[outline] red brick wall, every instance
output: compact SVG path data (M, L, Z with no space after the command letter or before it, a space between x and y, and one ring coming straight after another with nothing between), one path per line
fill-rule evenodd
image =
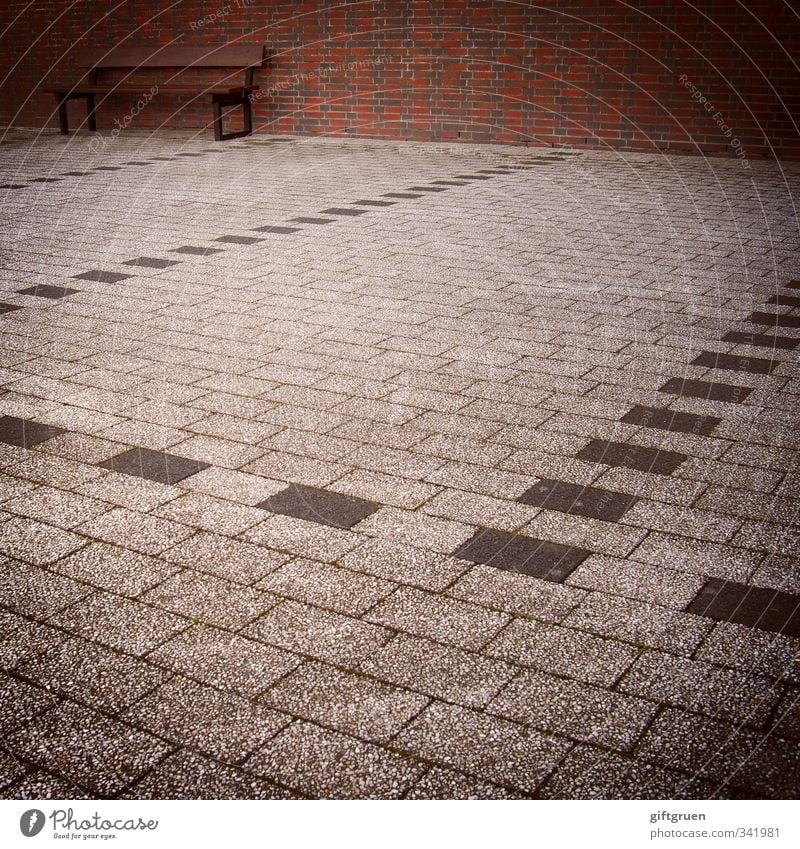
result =
M3 121L26 126L55 126L52 98L40 90L46 82L72 75L77 49L123 42L155 46L175 39L186 45L262 40L275 58L259 77L267 95L255 106L258 131L300 134L343 134L402 139L554 144L640 149L697 149L752 157L773 151L781 155L800 154L800 135L792 116L800 120L800 76L789 56L800 56L800 26L788 0L693 0L693 6L683 0L548 0L511 2L474 0L271 0L184 0L175 4L137 0L6 0L0 10L0 90ZM136 115L134 126L205 126L211 110L207 102L175 112L179 101L164 94ZM99 109L100 132L130 112L132 102L117 95Z

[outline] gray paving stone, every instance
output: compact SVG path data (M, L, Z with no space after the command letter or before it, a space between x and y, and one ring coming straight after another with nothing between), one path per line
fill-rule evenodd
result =
M169 752L169 746L152 736L110 719L92 710L72 704L65 703L6 739L7 745L12 753L34 761L95 796L109 796L119 792L125 785L141 776Z
M524 795L517 794L490 783L473 779L457 771L433 767L420 779L406 795L407 799L431 800L438 799L483 800L524 798Z
M266 776L313 798L348 799L398 799L424 771L424 767L411 760L376 746L307 722L297 721L248 759L245 768L256 775Z
M395 738L393 745L444 766L462 771L482 781L489 781L514 790L531 793L536 789L572 747L571 743L523 727L518 724L463 708L435 702Z
M160 688L139 701L124 714L123 719L164 739L193 747L205 754L232 762L240 761L289 723L290 718L236 695L222 692L176 675Z
M345 673L316 662L308 662L277 683L262 696L263 702L277 710L315 722L323 723L329 727L371 742L386 742L429 703L426 697L373 680L364 676Z
M137 656L142 656L189 625L186 620L135 601L103 591L99 591L51 617L52 623L88 640Z
M585 742L589 742L624 751L631 749L657 711L657 705L637 698L631 698L600 688L592 687L536 671L524 671L489 704L488 711L551 733L556 733Z
M485 707L501 688L512 679L519 669L506 663L485 658L479 655L401 634L360 663L361 669L377 678L438 698L473 708Z
M59 799L68 800L92 799L93 794L86 792L74 783L42 771L38 770L27 773L24 777L12 784L0 794L0 798L23 800ZM16 771L20 762L3 753L0 757L5 757L10 759Z
M0 524L0 552L7 557L26 561L37 566L45 566L74 551L86 544L86 539L76 534L30 518L15 516Z
M192 535L193 530L177 523L120 507L112 510L95 519L83 523L77 527L80 532L94 538L112 544L128 547L145 554L158 555Z
M255 508L248 507L198 492L189 492L152 511L157 516L214 533L233 536L253 526L263 520L263 512Z
M696 653L695 658L715 664L770 677L800 683L800 639L760 630L729 622L718 622L708 635Z
M53 694L44 689L4 673L0 673L0 732L5 737L57 706L60 700Z
M609 639L602 638L567 628L524 619L515 619L485 647L484 653L513 663L587 683L611 687L631 665L640 652L637 648Z
M222 690L238 693L247 698L252 698L302 662L297 656L229 632L202 625L195 625L174 638L159 645L148 657L149 661Z
M43 652L66 639L67 635L63 632L31 620L6 610L0 610L0 666L4 669L12 669L21 661Z
M241 536L247 541L289 554L329 561L338 560L358 545L362 539L351 531L322 525L293 517L273 515L255 526L246 530Z
M272 645L344 667L353 667L370 655L391 638L392 633L385 628L312 606L285 600L242 631L245 635Z
M370 610L366 615L367 620L392 628L453 645L478 650L488 642L510 619L507 615L481 607L412 588L403 587L394 592L390 597Z

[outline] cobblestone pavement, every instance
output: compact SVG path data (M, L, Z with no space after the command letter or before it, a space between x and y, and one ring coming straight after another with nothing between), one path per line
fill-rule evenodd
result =
M123 135L94 149L88 138L17 132L0 145L3 223L0 391L0 658L0 787L5 797L455 797L622 798L792 797L798 793L800 634L796 475L800 262L795 208L798 165L591 152L255 137L220 145L189 134Z

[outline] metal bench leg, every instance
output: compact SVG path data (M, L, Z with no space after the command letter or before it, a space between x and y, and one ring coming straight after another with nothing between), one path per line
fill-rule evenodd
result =
M58 104L58 111L60 130L61 134L67 135L69 132L67 106L67 97L63 96L59 93L54 94Z
M94 94L86 95L87 117L88 129L93 132L96 132L97 128L96 124L95 107L95 101Z
M252 105L248 97L245 97L242 104L243 110L243 133L247 135L252 134Z
M215 141L220 141L223 139L221 105L215 97L213 100L213 114L214 136Z

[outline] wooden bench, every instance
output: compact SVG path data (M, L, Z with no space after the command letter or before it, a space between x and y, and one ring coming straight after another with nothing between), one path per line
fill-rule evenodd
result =
M198 97L206 95L211 97L213 113L214 138L218 141L252 134L252 112L250 94L260 87L253 83L254 71L263 65L265 55L264 44L243 43L231 45L202 47L168 46L162 47L136 47L120 46L101 51L88 52L79 57L79 67L87 70L78 82L54 85L44 90L55 95L58 105L60 129L62 134L68 134L67 102L72 99L84 99L86 103L88 129L96 132L95 95L130 94L142 94L142 84L137 85L131 82L131 76L138 71L148 69L172 69L176 71L164 83L155 85L155 94L169 94ZM244 130L224 134L222 124L222 109L229 106L242 106ZM201 81L181 82L181 73L189 70L228 69L231 73L221 76L217 73L208 85ZM100 82L101 72L126 71L122 82ZM241 71L244 75L241 85L231 85L231 77Z

